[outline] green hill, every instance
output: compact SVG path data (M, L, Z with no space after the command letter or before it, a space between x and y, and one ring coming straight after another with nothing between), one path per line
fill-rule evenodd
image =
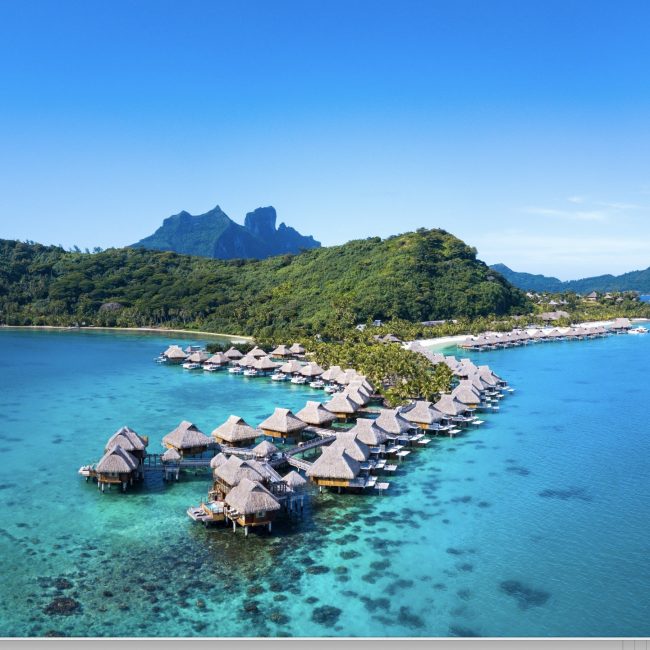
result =
M318 333L332 326L392 318L417 321L514 313L531 309L523 293L476 258L476 251L443 230L422 230L385 239L373 238L261 260L217 260L135 248L114 249L92 254L66 252L60 248L0 239L0 322L7 324L59 324L84 323L88 325L191 327L236 334L252 334L263 337Z
M505 277L509 282L523 290L530 291L555 293L570 292L581 294L587 294L593 291L602 293L616 291L637 291L641 293L650 293L650 268L643 270L633 271L617 276L609 274L575 280L563 281L553 277L514 271L503 264L495 264L490 267Z

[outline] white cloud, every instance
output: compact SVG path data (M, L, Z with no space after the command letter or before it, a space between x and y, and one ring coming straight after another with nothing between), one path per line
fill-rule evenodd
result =
M568 201L575 204L580 204L584 203L585 199L584 197L576 195L567 198L567 202Z
M538 216L554 217L564 219L583 221L606 221L608 217L607 211L593 210L564 210L558 209L537 207L531 206L523 209L526 213Z

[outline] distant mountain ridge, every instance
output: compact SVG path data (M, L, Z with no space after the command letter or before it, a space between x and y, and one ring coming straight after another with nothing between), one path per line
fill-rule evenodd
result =
M610 274L569 281L562 281L554 277L514 271L503 264L494 264L489 267L498 272L512 284L521 289L527 291L559 293L560 292L574 292L578 294L586 294L594 291L598 292L619 291L637 291L645 294L650 293L650 267L644 270L634 271L616 276Z
M320 243L311 236L304 236L294 229L282 223L276 228L277 211L271 206L258 208L246 215L244 225L236 224L218 205L215 208L201 215L193 215L184 211L166 218L161 226L151 235L132 245L136 247L221 259L245 258L260 259L288 253L298 253L302 250L320 247Z

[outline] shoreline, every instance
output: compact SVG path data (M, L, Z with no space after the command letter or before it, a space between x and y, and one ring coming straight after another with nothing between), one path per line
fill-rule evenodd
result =
M0 325L0 332L4 329L50 330L83 331L121 331L137 333L138 332L146 332L162 334L178 334L207 336L223 338L228 338L232 341L253 341L253 337L248 336L192 330L174 329L147 327L113 327L91 326L78 327L62 326L53 326L49 325L35 326Z
M429 339L420 339L413 341L406 341L404 345L408 346L414 342L427 347L434 347L438 348L445 347L464 340L468 337L473 336L470 332L458 335L437 337ZM589 321L578 323L574 326L581 327L605 327L613 324L614 318L609 320ZM649 319L638 318L630 318L630 322L645 322ZM534 329L541 329L556 328L552 325L548 325L541 328L521 328L525 330ZM569 329L565 327L557 329Z

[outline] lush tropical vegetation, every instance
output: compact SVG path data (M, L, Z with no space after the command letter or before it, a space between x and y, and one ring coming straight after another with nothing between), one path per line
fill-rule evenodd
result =
M476 251L443 230L422 230L385 239L375 238L353 241L340 246L310 250L297 255L285 255L262 260L216 260L141 249L111 249L95 253L68 252L58 247L0 239L0 323L22 325L48 325L145 326L179 327L286 340L319 334L334 339L357 324L378 319L412 322L454 318L475 319L492 315L505 316L532 309L524 294L476 258Z

